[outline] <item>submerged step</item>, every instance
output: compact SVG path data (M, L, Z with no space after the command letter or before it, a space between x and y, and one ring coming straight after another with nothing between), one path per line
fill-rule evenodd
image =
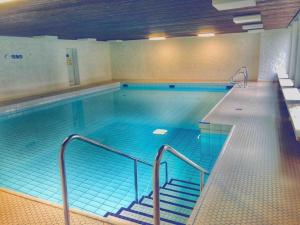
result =
M175 181L171 181L173 182L169 183L169 185L172 185L184 188L190 190L192 190L200 192L200 186L193 185L191 184L183 183Z
M189 194L191 193L180 192L172 190L166 188L162 188L160 191L161 194L165 194L170 195L176 197L184 198L189 200L196 201L199 197L199 195Z
M169 189L175 191L180 191L186 193L192 194L194 195L198 195L198 196L200 195L200 191L196 189L188 187L182 186L183 185L172 184L168 184L164 187L167 189Z
M188 207L193 208L196 202L191 200L184 200L181 198L176 198L161 194L160 195L160 200L161 202L165 202L171 204L180 206L184 207ZM152 196L150 197L148 197L152 199L154 197Z
M200 188L200 184L198 183L187 181L176 179L171 179L170 183L173 184L182 185L184 186L193 188L198 189Z
M120 215L125 217L134 219L148 224L153 224L153 217L147 214L133 210L123 210L120 214ZM161 219L161 224L164 225L168 225L181 224L174 221L170 221L166 219L162 218ZM141 224L143 224L142 222Z
M185 224L188 218L188 217L176 214L176 212L170 213L172 212L161 211L160 214L161 218L163 218L174 221L184 224ZM137 211L149 214L149 215L153 216L153 209L152 207L148 207L144 205L138 204L136 204L132 206L131 209Z
M166 209L164 210L169 210L174 212L179 213L186 215L190 215L192 211L192 209L191 208L176 206L178 205L173 205L168 203L162 202L160 202L160 206L161 210ZM153 207L153 199L149 198L143 198L141 202L141 204L144 204L148 206L149 207Z
M160 192L160 196L166 196L171 197L175 199L179 199L191 202L196 203L196 202L198 198L198 196L195 196L182 193L173 191L171 190L165 189L161 189ZM152 193L150 197L153 197L153 195Z

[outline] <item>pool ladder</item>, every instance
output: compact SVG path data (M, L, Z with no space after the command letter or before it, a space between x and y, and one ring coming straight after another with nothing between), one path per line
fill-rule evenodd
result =
M170 152L178 158L182 160L200 172L200 191L202 191L204 187L204 180L205 174L209 174L208 171L203 168L170 146L168 145L162 145L159 150L155 158L154 165L129 155L118 150L93 140L83 136L77 134L73 134L68 137L64 141L61 146L60 155L60 168L62 187L62 193L65 225L70 225L70 218L68 198L67 181L66 177L65 158L65 152L68 144L74 140L78 140L103 149L114 153L122 156L126 158L131 159L134 163L134 175L135 195L135 199L138 203L138 172L137 167L139 163L152 167L153 167L153 207L154 221L154 225L160 225L160 195L159 190L160 188L159 183L160 167L163 163L165 166L165 179L168 183L168 165L166 161L161 162L162 157L165 152Z
M249 75L248 77L248 70L246 66L243 66L239 68L234 74L234 75L231 76L229 80L229 83L234 85L235 83L238 87L242 87L242 85L245 89L247 87ZM236 78L241 76L242 74L242 81L237 81Z

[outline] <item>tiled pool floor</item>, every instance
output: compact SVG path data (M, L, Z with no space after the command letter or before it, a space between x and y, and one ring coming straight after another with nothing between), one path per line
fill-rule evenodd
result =
M104 216L105 212L116 212L121 206L126 206L133 200L135 195L134 191L133 162L120 156L105 151L85 144L74 142L67 151L66 155L68 184L70 192L70 202L71 206ZM137 157L146 161L150 161L154 158L155 150L165 143L169 143L184 154L191 158L205 168L210 170L214 164L218 154L216 150L221 148L222 144L226 140L226 135L212 135L198 139L199 132L194 130L186 129L176 129L170 130L166 136L149 136L149 130L153 130L154 128L145 127L141 128L136 125L120 123L105 127L88 136L96 140L102 141L109 145L114 145L115 148L121 149L125 152L133 154ZM42 151L28 147L32 153L24 155L22 150L18 151L12 157L10 149L2 152L1 169L1 182L4 187L16 190L44 199L55 202L61 203L60 180L58 169L58 149L54 150L46 148ZM174 157L168 154L167 160L169 164L169 176L175 178L183 178L186 180L194 180L198 181L199 175L194 169L187 166ZM152 170L149 166L139 165L139 195L149 193L152 189L151 183ZM105 134L108 128L112 133L120 137L119 143L114 143L116 137ZM133 138L130 134L139 132L139 138ZM128 135L124 135L123 128L127 131ZM172 162L176 164L176 169L172 166ZM21 139L18 144L22 144ZM164 181L163 175L161 180Z
M133 91L122 91L104 94L102 99L94 95L75 102L69 101L65 104L56 104L29 112L19 113L0 120L0 147L1 151L0 166L0 186L25 193L57 203L61 203L61 189L58 164L59 146L65 137L73 133L84 135L151 163L159 147L163 144L170 144L205 168L211 170L227 136L214 134L200 136L196 124L225 93L220 92L214 93L181 92L180 95L186 98L175 105L176 92L169 92L160 93L152 92L146 93L139 90ZM103 216L107 212L115 212L121 207L127 207L134 199L133 162L122 157L88 145L83 143L73 142L67 151L66 160L70 206ZM169 165L169 177L199 182L199 174L172 156L166 155ZM139 195L148 194L152 188L151 183L152 169L144 165L138 165ZM153 131L158 128L168 129L168 133L164 135L153 135ZM161 106L167 106L166 110ZM162 182L164 177L162 173Z

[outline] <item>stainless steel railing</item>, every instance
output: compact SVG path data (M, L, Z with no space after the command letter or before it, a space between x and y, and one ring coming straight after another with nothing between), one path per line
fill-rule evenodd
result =
M229 82L233 84L238 84L240 88L241 87L240 83L235 81L235 78L240 75L243 75L243 81L242 79L244 89L246 87L247 87L249 75L248 77L248 70L246 66L243 66L239 68L234 74L234 75L230 77Z
M135 199L138 203L138 163L140 163L148 166L153 167L153 165L147 162L134 157L120 151L88 138L81 136L77 134L73 134L64 140L61 146L60 157L60 168L62 187L62 193L63 201L64 213L65 225L70 225L70 220L69 209L68 198L67 183L66 176L65 159L64 159L66 148L69 143L74 140L79 140L92 145L125 157L134 161L134 175L135 195ZM167 162L162 162L159 164L165 164L165 179L167 183L168 181L168 166Z
M208 171L203 168L173 148L171 146L167 145L162 145L157 154L154 162L153 177L153 201L154 221L154 225L160 225L160 195L159 188L160 190L159 182L160 168L161 160L163 156L163 154L167 151L171 153L191 166L200 171L200 191L202 191L204 187L204 182L205 174L209 174Z

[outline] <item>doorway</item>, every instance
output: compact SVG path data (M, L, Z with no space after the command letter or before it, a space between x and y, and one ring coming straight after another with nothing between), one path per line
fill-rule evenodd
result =
M80 85L80 77L79 73L78 62L77 49L73 48L67 48L66 51L66 62L68 69L69 80L70 86Z

